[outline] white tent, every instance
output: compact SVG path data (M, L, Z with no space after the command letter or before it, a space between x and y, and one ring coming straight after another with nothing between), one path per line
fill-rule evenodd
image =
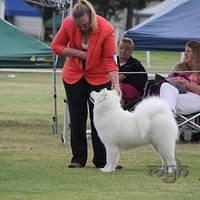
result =
M134 10L134 15L136 19L135 18L136 24L137 24L141 22L142 20L143 18L143 20L149 17L150 17L163 9L167 7L167 6L177 0L166 0L160 3L156 4L155 4L151 6L145 8L141 10Z

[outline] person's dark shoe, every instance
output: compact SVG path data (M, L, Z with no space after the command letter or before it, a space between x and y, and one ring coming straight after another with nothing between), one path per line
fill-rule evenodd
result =
M70 163L72 164L68 165L68 168L83 168L83 166L79 163Z
M123 166L119 165L117 165L115 169L119 169L119 170L123 168Z
M96 165L96 168L104 168L105 165Z

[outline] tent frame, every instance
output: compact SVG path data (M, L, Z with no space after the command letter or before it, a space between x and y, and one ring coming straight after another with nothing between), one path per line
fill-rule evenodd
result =
M61 23L62 25L64 18L64 12L70 8L70 13L71 15L72 5L71 0L36 0L24 0L24 1L35 5L41 7L45 7L52 8L53 12L53 38L55 35L57 30L56 27L56 11L62 11L62 19ZM56 69L58 61L58 55L56 55L55 57L54 55L53 68L53 89L54 95L53 93L54 101L54 116L52 117L53 121L53 133L56 134L58 133L58 127L57 108L57 98L56 79Z

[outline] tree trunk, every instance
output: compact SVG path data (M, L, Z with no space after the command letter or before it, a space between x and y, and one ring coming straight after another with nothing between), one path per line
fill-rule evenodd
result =
M133 26L133 10L134 6L132 5L130 5L127 9L127 17L126 30L132 28Z

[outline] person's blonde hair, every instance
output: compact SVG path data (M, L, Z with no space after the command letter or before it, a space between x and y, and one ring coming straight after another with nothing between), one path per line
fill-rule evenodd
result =
M119 43L119 48L121 44L122 45L123 44L126 48L130 48L132 51L134 48L134 44L133 40L127 37L125 37L121 39Z
M73 8L72 12L72 16L73 20L75 20L79 19L84 16L85 16L85 15L89 17L90 23L90 24L92 31L96 29L97 27L96 17L96 13L94 8L90 2L86 0L79 0L78 3L77 2Z

